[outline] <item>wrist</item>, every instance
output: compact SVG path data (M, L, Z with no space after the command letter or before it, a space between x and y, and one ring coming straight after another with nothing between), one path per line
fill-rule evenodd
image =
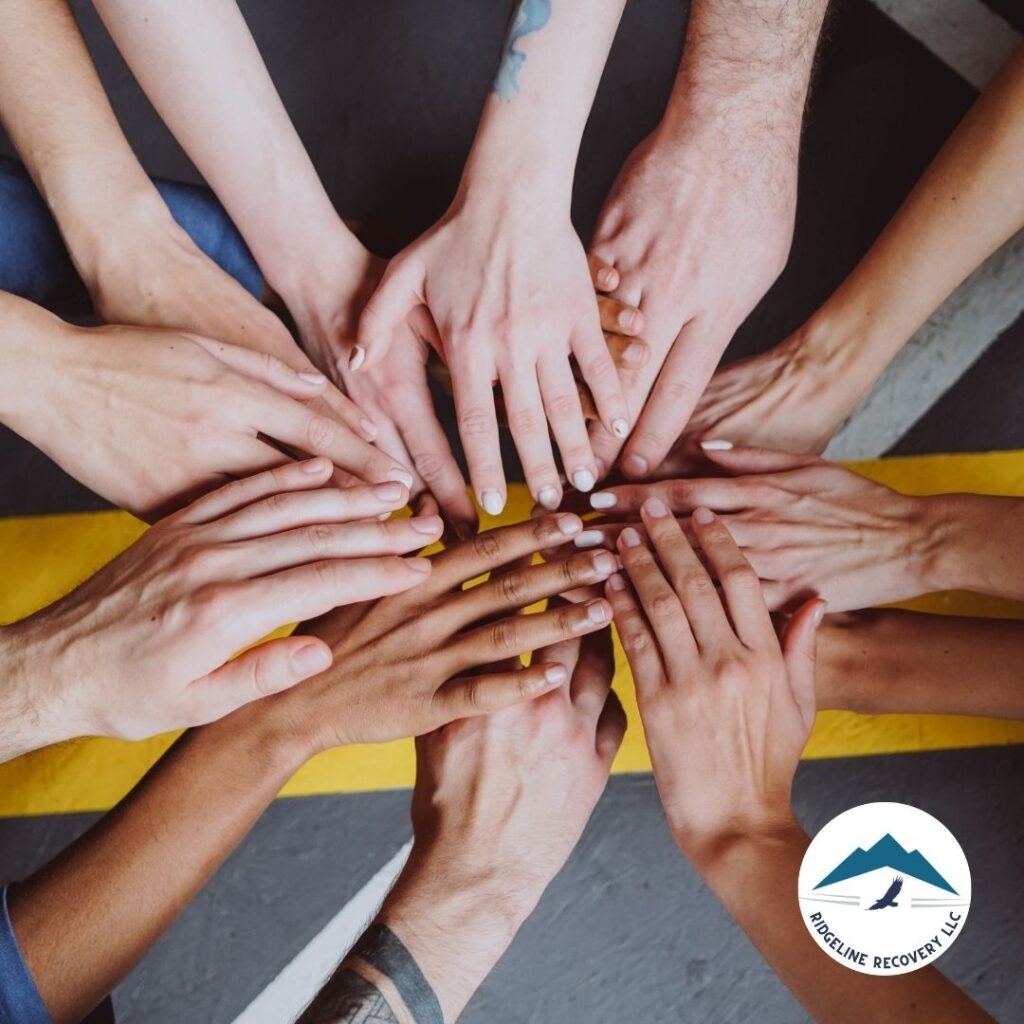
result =
M677 837L677 843L709 887L721 896L724 891L730 891L735 876L746 871L751 864L766 863L780 856L786 857L799 850L801 856L808 843L808 838L789 807L777 816L763 821L752 827L724 829L698 849Z
M998 585L987 577L985 569L993 538L1005 534L1005 529L999 522L999 511L1004 508L1011 514L1011 523L1019 512L1015 499L972 494L952 493L917 499L922 505L921 524L918 529L917 561L919 578L926 593L960 589L993 594L1000 592Z

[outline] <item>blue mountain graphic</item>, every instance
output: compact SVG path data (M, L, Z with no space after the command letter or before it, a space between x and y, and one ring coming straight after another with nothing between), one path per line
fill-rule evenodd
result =
M821 881L814 888L819 889L825 886L852 878L883 867L908 875L957 895L956 891L939 873L918 850L907 852L888 832L868 850L859 847L840 863Z

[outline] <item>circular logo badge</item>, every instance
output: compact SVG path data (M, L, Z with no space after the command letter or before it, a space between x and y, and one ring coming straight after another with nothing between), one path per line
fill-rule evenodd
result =
M956 838L940 821L920 809L900 803L877 802L855 807L837 816L816 835L802 860L797 891L804 923L819 946L836 961L856 971L873 975L901 975L929 965L945 952L963 931L971 900L971 879L967 860Z

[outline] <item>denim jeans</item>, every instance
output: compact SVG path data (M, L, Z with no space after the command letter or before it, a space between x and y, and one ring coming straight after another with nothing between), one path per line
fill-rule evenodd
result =
M88 305L88 294L71 261L56 223L28 174L18 161L0 156L0 290L15 294L49 308ZM263 290L262 276L244 241L222 207L210 191L202 187L156 179L154 183L174 218L202 251L258 299Z

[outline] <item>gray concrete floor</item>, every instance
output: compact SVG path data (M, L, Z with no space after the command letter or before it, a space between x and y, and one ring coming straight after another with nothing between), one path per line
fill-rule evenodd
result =
M472 1024L553 1020L615 1024L625 1021L794 1022L805 1017L670 845L649 777L614 778L576 854L465 1015ZM507 4L474 0L306 0L302 5L250 0L242 5L293 116L342 214L388 220L409 237L441 213L454 189L498 49ZM731 355L766 349L803 320L854 264L977 93L866 0L840 0L830 16L808 119L796 243L785 275L739 333ZM133 1024L227 1024L407 839L406 793L279 800L214 880L114 996L120 1020ZM941 964L1001 1021L1024 1020L1021 950L1024 750L1015 747L807 763L798 776L797 803L810 829L850 806L871 799L904 800L936 813L962 840L973 868L975 892L969 931ZM678 0L632 0L582 148L574 210L580 230L587 233L622 158L657 120L677 59L685 13ZM1024 448L1023 322L1016 323L894 447L900 453ZM194 180L194 171L150 110L86 4L75 3L127 131L151 173ZM0 515L82 510L103 504L11 435L0 437ZM0 878L21 878L87 827L93 816L72 815L0 821ZM1015 0L991 0L990 6L1024 29L1024 15Z

